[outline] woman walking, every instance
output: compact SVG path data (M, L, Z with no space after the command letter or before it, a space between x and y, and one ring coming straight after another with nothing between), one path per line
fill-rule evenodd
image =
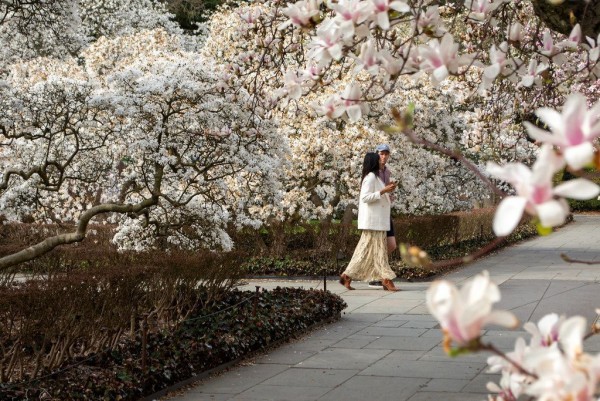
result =
M391 202L388 194L397 187L393 181L386 186L378 176L379 166L379 155L375 153L367 153L364 159L363 166L358 216L358 229L362 230L361 237L348 266L340 277L340 283L350 290L354 289L351 285L351 280L371 281L382 280L384 290L397 291L392 281L396 276L389 266L386 238L386 234L390 227Z

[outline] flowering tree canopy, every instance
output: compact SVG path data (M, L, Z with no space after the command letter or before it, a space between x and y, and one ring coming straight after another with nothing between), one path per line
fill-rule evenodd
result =
M188 247L203 245L230 250L232 243L225 231L228 224L257 226L261 221L252 208L272 197L278 184L270 172L278 165L282 146L275 138L272 123L253 113L252 97L243 90L225 85L221 78L222 70L216 61L197 52L201 45L179 35L165 14L158 13L149 2L107 2L102 4L114 12L112 19L82 2L70 4L77 7L80 24L76 26L82 48L73 49L77 56L44 54L29 53L4 65L0 89L0 207L5 220L64 223L77 226L73 232L53 236L15 254L0 258L0 267L10 266L33 258L59 245L83 240L90 221L118 224L118 229L114 239L121 248L141 250L154 245L159 238L177 246ZM99 37L85 36L93 30ZM162 21L171 28L162 29ZM152 22L151 15L161 16Z
M600 38L588 22L595 18L595 2L581 12L568 5L560 4L553 7L571 7L568 35L548 22L538 3L515 1L468 1L462 2L353 0L334 2L303 0L292 3L263 2L238 9L237 30L232 36L239 47L227 68L260 98L265 110L272 110L276 103L297 114L312 113L350 125L374 118L385 124L391 119L385 111L397 107L404 108L410 99L406 94L407 78L415 84L424 77L443 94L445 82L456 82L467 95L465 110L477 115L477 130L468 129L467 139L455 137L446 142L422 129L431 112L442 126L449 126L447 116L456 114L450 103L446 113L419 105L408 120L397 119L388 125L387 133L404 133L412 141L445 154L469 167L480 179L486 162L524 162L530 165L536 156L534 141L556 144L556 158L566 158L568 168L576 173L592 162L599 123L597 106L589 107L586 100L597 98L600 67L598 63ZM588 199L598 194L598 187L581 179L565 190L550 191L544 200L557 199L552 208L534 207L539 197L520 208L537 216L543 211L540 227L549 227L563 223L566 212L560 199L565 196ZM496 223L497 235L506 235L513 227ZM469 139L478 136L494 139L470 144ZM309 99L313 111L306 111L304 99ZM553 166L542 164L537 170L552 170ZM564 105L562 114L553 110ZM497 219L505 219L501 208ZM536 182L531 182L532 189L538 191Z
M208 36L184 36L159 3L145 0L89 2L82 0L59 0L28 7L14 3L0 22L0 40L6 44L0 70L3 90L1 200L6 218L81 223L77 236L44 245L45 250L65 241L80 240L91 217L108 212L121 229L115 239L125 247L139 249L149 246L157 233L180 245L196 245L190 233L201 234L204 242L229 248L231 244L222 230L228 222L256 225L268 218L323 217L348 208L356 196L355 177L362 153L380 142L391 142L397 156L392 166L403 187L394 207L405 213L439 212L467 208L487 196L484 163L501 184L516 185L505 205L519 204L517 208L499 207L497 234L505 235L523 211L539 216L542 226L560 224L567 212L561 197L590 198L599 192L596 186L582 179L554 190L548 174L535 171L555 171L565 165L575 172L593 162L598 128L598 107L587 103L598 93L598 37L588 23L596 6L571 10L567 35L540 12L540 3L504 1L471 1L452 3L433 1L341 0L337 2L303 0L296 2L264 1L221 10L207 26ZM528 172L536 155L537 141L551 143L556 157L541 157ZM415 112L390 114L412 103ZM499 167L506 162L523 163L522 167Z

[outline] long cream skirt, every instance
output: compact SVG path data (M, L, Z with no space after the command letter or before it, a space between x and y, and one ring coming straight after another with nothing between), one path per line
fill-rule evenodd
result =
M362 281L372 281L386 279L393 279L397 276L390 267L388 259L386 231L363 230L360 239L349 264L344 273L352 279Z

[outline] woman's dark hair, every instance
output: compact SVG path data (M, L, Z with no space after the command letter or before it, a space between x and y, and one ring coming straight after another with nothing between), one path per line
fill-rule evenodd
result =
M372 152L368 152L365 156L363 163L361 183L368 174L372 172L377 175L379 170L379 154Z

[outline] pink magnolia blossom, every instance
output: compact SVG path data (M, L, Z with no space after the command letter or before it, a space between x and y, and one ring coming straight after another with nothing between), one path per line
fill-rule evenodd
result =
M364 69L372 75L376 75L379 70L377 51L376 47L373 41L368 41L363 43L361 47L359 56L355 57L357 64L356 72Z
M317 31L317 35L308 46L309 50L308 57L314 59L321 68L333 59L338 61L342 56L342 50L341 33L338 26L331 20L323 22Z
M544 143L548 143L560 147L569 166L576 169L580 169L592 161L595 149L592 141L600 136L600 102L596 103L592 108L588 110L585 97L577 92L568 97L563 107L562 113L549 108L541 108L536 111L536 115L549 127L552 134L528 122L524 123L529 134L532 138Z
M594 62L598 61L600 54L600 33L595 41L593 38L587 37L586 38L587 43L589 46L589 54L590 60Z
M298 100L302 95L302 88L303 78L299 77L297 73L292 71L287 71L284 77L284 86L287 92L287 96L291 99Z
M289 20L279 25L277 29L284 29L293 24L293 25L301 27L307 27L311 25L311 18L319 13L320 2L317 0L301 0L293 4L290 4L282 10L283 14L290 18Z
M366 1L356 0L340 0L342 1L328 3L328 7L336 12L336 16L334 19L338 24L343 33L344 39L351 39L355 31L355 26L364 22L372 13L372 8L370 3Z
M372 9L375 14L375 23L382 29L387 31L390 27L389 16L388 14L390 10L394 10L405 13L411 10L409 6L405 2L397 0L393 1L385 0L370 0L371 2Z
M388 49L382 49L378 54L378 58L380 61L382 70L387 74L386 80L390 77L395 77L403 70L404 62L402 58L392 56Z
M559 50L554 44L553 39L551 35L550 30L546 29L544 32L542 46L541 50L544 55L548 57L551 57L559 51Z
M323 73L323 69L319 66L313 65L314 66L310 66L303 71L303 76L308 79L313 80L318 80Z
M489 51L490 63L492 64L484 69L482 80L482 89L489 89L492 85L493 82L500 73L507 75L510 67L514 67L514 63L507 56L508 46L508 42L502 42L497 49L495 45L491 46Z
M517 87L530 87L538 80L537 84L539 84L539 74L548 69L548 65L543 63L538 65L537 60L532 59L529 64L524 74L521 75L521 81L517 85Z
M419 55L421 58L420 69L431 74L431 80L434 85L438 84L446 78L451 73L456 73L459 66L468 64L470 60L470 56L458 56L458 44L455 43L452 35L446 32L441 41L435 39L431 40L427 45L423 45L419 47Z
M542 43L542 47L540 49L541 53L545 56L550 59L559 66L563 64L566 60L564 56L561 52L561 48L555 45L553 39L551 35L550 30L546 29L544 32Z
M252 25L258 20L261 14L261 13L260 9L251 9L247 11L239 14L241 19L245 21L247 24Z
M531 346L537 346L548 347L559 340L559 330L560 326L564 321L564 316L560 316L554 312L550 314L546 315L536 324L532 322L528 322L523 325L523 328L532 335L531 342Z
M456 343L460 346L468 346L471 341L478 339L481 335L482 327L488 324L495 324L507 327L515 327L518 322L515 316L511 313L506 311L492 310L492 305L500 300L500 293L498 287L490 281L489 272L485 271L468 282L459 290L450 282L445 280L435 281L427 291L426 296L427 307L432 315L439 321L446 338Z
M526 378L526 377L520 374L503 371L499 385L489 381L486 386L488 390L493 393L498 393L489 397L489 400L496 401L516 401L522 393Z
M542 347L550 347L556 344L560 344L560 348L567 357L574 360L580 357L583 353L583 341L586 334L587 324L586 319L580 316L574 316L568 319L555 313L551 313L541 318L537 324L530 322L525 323L523 328L532 335L530 343L531 348Z
M469 16L471 18L480 21L484 21L488 17L490 13L494 11L498 6L502 4L502 0L493 1L487 0L466 0L465 3L466 6L471 9Z
M517 22L515 23L510 25L508 29L508 39L513 42L519 42L523 41L524 37L523 26L521 23Z
M487 170L490 174L511 184L516 189L516 195L504 198L499 205L494 218L493 229L497 236L505 236L512 232L519 222L524 211L539 218L542 226L547 227L554 227L564 223L569 212L568 206L562 197L569 197L575 199L589 199L596 196L600 193L600 188L595 184L585 179L574 179L563 183L554 188L552 186L552 178L555 173L563 168L565 164L564 159L555 153L551 145L546 144L541 147L538 157L531 169L521 163L508 163L504 167L490 161L487 166Z
M594 358L585 358L580 361L574 361L571 356L562 351L556 343L549 347L533 349L527 356L524 367L538 377L525 388L525 394L536 397L538 400L557 401L567 400L588 401L596 400L595 393L597 382L597 378L593 373Z
M568 49L576 49L581 42L583 37L581 28L579 24L576 24L572 30L568 38L557 45L559 48L563 49L567 48Z
M446 31L443 22L440 18L438 6L429 6L425 12L418 15L418 18L416 22L417 26L419 32L433 35L437 36L441 36Z
M312 106L318 115L326 116L331 119L335 119L340 117L345 111L345 109L342 105L342 102L339 96L335 95L337 96L332 96L326 100L324 104L321 105L313 102Z
M368 105L361 101L362 93L360 86L356 83L350 83L346 88L342 96L342 107L346 112L348 117L351 122L355 122L359 120L368 110Z

